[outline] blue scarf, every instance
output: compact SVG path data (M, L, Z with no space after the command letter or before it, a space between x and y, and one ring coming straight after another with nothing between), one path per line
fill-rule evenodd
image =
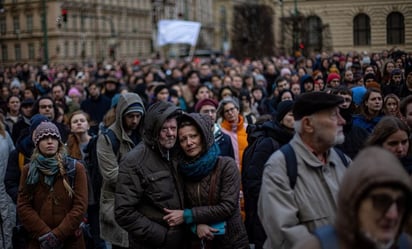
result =
M199 158L192 162L184 162L180 163L179 168L180 172L186 177L194 180L197 181L208 175L214 168L219 155L220 155L220 151L219 146L215 143L214 143L209 150L205 153Z
M26 184L31 185L37 184L39 181L40 172L44 175L44 183L48 185L51 189L53 187L55 180L56 175L59 173L58 160L54 157L45 157L42 155L40 155L34 159L30 164L28 175L26 182Z

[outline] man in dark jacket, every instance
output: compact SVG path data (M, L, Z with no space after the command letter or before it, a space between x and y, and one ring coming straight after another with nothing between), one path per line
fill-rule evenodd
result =
M111 100L105 96L101 95L101 86L97 82L93 81L88 85L89 98L85 99L81 104L80 108L84 111L89 114L91 120L90 125L91 125L90 132L95 135L98 134L98 125L102 122L103 118L106 113L111 107Z
M183 209L184 205L182 180L177 170L177 162L174 151L177 135L177 117L180 113L180 109L172 104L167 102L159 101L150 106L144 121L144 140L125 156L120 164L115 196L115 216L117 223L129 233L129 248L151 249L160 248L165 249L184 248L185 234L185 225L170 227L163 218L166 214L164 209Z

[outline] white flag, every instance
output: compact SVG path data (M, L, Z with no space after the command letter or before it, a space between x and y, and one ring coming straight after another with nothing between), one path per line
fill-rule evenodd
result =
M160 47L166 44L176 44L178 43L189 44L192 46L196 45L201 25L199 22L184 21L178 20L160 20L158 23L158 30L157 43Z

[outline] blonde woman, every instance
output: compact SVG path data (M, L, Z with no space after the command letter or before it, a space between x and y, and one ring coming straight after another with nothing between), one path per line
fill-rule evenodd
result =
M66 154L58 128L52 122L43 122L33 131L32 138L35 148L31 160L23 169L20 181L19 192L17 204L17 211L22 224L30 234L29 249L60 249L73 248L84 249L85 246L81 229L79 228L87 209L87 179L85 170L83 165L77 161L69 158Z

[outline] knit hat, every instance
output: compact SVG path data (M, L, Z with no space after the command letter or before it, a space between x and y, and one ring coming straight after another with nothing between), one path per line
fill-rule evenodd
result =
M364 86L358 86L351 88L352 92L353 101L358 107L362 102L363 96L364 96L367 90Z
M10 89L16 88L20 88L21 85L19 80L16 78L14 78L10 85Z
M207 99L200 100L195 106L195 112L199 112L201 108L205 105L210 105L215 107L216 109L218 106L218 104L216 100L207 98Z
M341 77L340 76L338 73L330 73L328 76L327 80L327 84L328 84L333 80L338 79L339 81Z
M302 76L300 80L301 82L302 87L305 83L310 82L313 84L314 84L314 80L310 75L306 74Z
M280 72L281 77L283 77L288 74L289 75L291 75L291 70L288 68L282 68L281 70L281 74Z
M185 121L190 121L196 124L200 130L201 133L204 140L204 144L206 145L206 149L208 149L212 146L215 141L214 137L213 130L214 123L210 117L210 116L202 114L197 113L193 113L187 114L188 113L183 113L178 119L178 125L179 127L181 123Z
M22 108L24 106L32 106L34 103L35 102L34 99L30 98L26 98L28 99L24 99L21 103Z
M339 106L344 101L342 97L338 95L330 94L323 92L307 92L309 93L304 93L297 97L293 108L293 112L295 120L300 120L304 117L330 108Z
M69 97L74 96L81 97L81 93L80 92L76 87L73 87L69 89L68 95Z
M144 109L142 105L140 103L136 102L137 103L134 103L128 106L126 110L124 111L124 115L126 115L133 112L137 112L143 115L144 111Z
M44 121L40 123L34 131L32 136L33 142L37 148L37 146L40 140L44 138L49 136L53 137L57 139L61 142L61 138L60 133L56 125L51 122L47 121Z
M30 125L29 130L30 134L33 134L34 130L39 126L39 124L45 121L49 121L49 119L45 116L41 114L35 114L35 115L31 117L30 121Z
M287 113L291 111L293 107L294 101L290 100L286 100L281 102L277 105L277 112L276 119L279 123L285 117Z

